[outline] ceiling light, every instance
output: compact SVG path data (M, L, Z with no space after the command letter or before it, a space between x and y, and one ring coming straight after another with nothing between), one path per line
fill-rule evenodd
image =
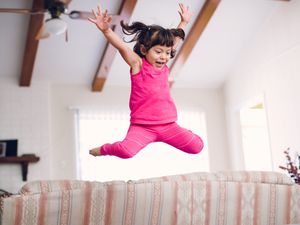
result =
M65 32L67 28L67 23L64 21L58 18L54 18L46 20L45 25L45 31L51 34L52 35L59 35Z

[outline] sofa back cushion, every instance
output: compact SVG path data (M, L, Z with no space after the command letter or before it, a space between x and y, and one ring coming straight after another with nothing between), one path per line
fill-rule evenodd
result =
M283 184L294 184L293 180L285 174L277 172L265 171L226 171L224 172L197 172L178 175L174 175L144 179L141 179L137 181L132 181L137 183L142 182L169 181L192 181L196 180L203 181L224 181L241 182L260 183Z
M158 177L143 179L132 181L128 181L128 183L169 182L168 181L174 182L187 181L226 181L237 182L260 183L283 184L291 185L289 184L294 184L294 182L291 178L286 175L282 173L265 171L230 171L226 172L198 172L176 175ZM67 180L46 180L44 181L34 181L26 183L19 191L20 194L37 193L45 193L55 191L64 191L78 189L94 188L98 188L102 187L106 185L117 184L125 184L125 181L115 181L101 182L93 181Z

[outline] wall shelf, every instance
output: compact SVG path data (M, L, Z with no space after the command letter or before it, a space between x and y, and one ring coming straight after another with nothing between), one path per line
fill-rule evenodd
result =
M40 158L34 155L21 155L23 156L5 157L0 157L0 164L19 164L21 165L22 173L22 179L23 181L27 181L28 168L28 164L31 163L38 162Z

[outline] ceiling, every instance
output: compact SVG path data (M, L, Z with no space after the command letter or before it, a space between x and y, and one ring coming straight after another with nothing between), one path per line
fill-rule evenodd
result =
M218 88L224 81L239 59L245 47L254 39L260 28L268 19L280 4L288 4L288 2L272 0L221 0L208 22L204 30L196 41L187 38L186 46L192 45L192 49L185 61L184 65L177 62L177 71L174 75L174 87L199 88ZM64 15L60 17L67 22L69 41L65 42L65 36L55 36L39 41L31 81L31 85L42 81L46 81L55 84L82 84L92 86L92 84L107 43L100 31L92 24L84 20L73 20ZM30 15L20 14L0 13L0 59L1 65L0 78L14 79L18 85L21 73ZM177 0L138 0L129 21L141 21L147 24L158 24L168 28L177 26L180 18L177 12L178 8ZM129 68L117 53L112 59L112 63L105 82L105 88L112 86L130 86ZM97 6L99 0L72 0L68 7L69 11L76 10L89 11ZM192 32L191 28L204 4L205 0L181 0L185 5L189 6L193 13L193 19L186 29L187 33ZM31 8L33 0L0 0L0 8ZM100 5L112 14L117 14L123 0L102 0ZM49 19L49 14L44 17Z

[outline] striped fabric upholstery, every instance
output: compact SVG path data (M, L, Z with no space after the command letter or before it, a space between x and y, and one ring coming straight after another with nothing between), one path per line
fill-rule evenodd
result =
M199 172L184 174L167 176L136 180L138 181L129 181L127 182L140 183L148 182L167 181L190 181L194 180L205 181L224 181L247 182L263 183L286 184L292 184L294 183L292 179L284 174L276 172L262 171L231 171L229 172L218 172L214 173L208 172ZM80 189L84 188L88 185L92 186L93 188L97 188L98 186L114 184L124 184L124 181L111 181L102 183L98 182L83 181L77 180L55 180L49 181L33 181L26 184L20 189L20 194L39 193L43 193L47 192Z
M295 182L291 178L286 175L282 173L266 171L229 171L225 172L218 172L214 173L210 172L197 172L185 174L167 176L159 177L154 178L142 179L136 182L143 182L164 181L190 181L194 180L205 181L223 181L246 182L262 183L285 184L292 184Z
M44 193L58 191L63 191L79 189L84 189L88 187L96 188L100 188L104 185L119 184L123 184L126 182L122 181L111 181L102 183L98 182L85 181L77 180L50 180L52 181L47 180L44 180L40 181L35 181L29 182L22 187L19 192L21 194L40 193Z
M21 190L22 194L2 199L1 218L1 225L136 225L188 225L243 225L247 224L260 225L280 225L290 223L300 223L300 186L292 183L281 174L260 172L242 172L226 173L213 174L197 173L139 180L127 182L110 182L52 181L35 182L26 184ZM203 176L210 177L207 181ZM196 178L202 175L201 179Z
M256 225L280 225L294 223L300 223L300 185L294 185L259 184L253 183L229 182L219 181L221 182L210 181L206 182L200 181L191 181L178 183L177 205L178 217L177 223L182 225L191 224L236 225L243 225L247 224Z

